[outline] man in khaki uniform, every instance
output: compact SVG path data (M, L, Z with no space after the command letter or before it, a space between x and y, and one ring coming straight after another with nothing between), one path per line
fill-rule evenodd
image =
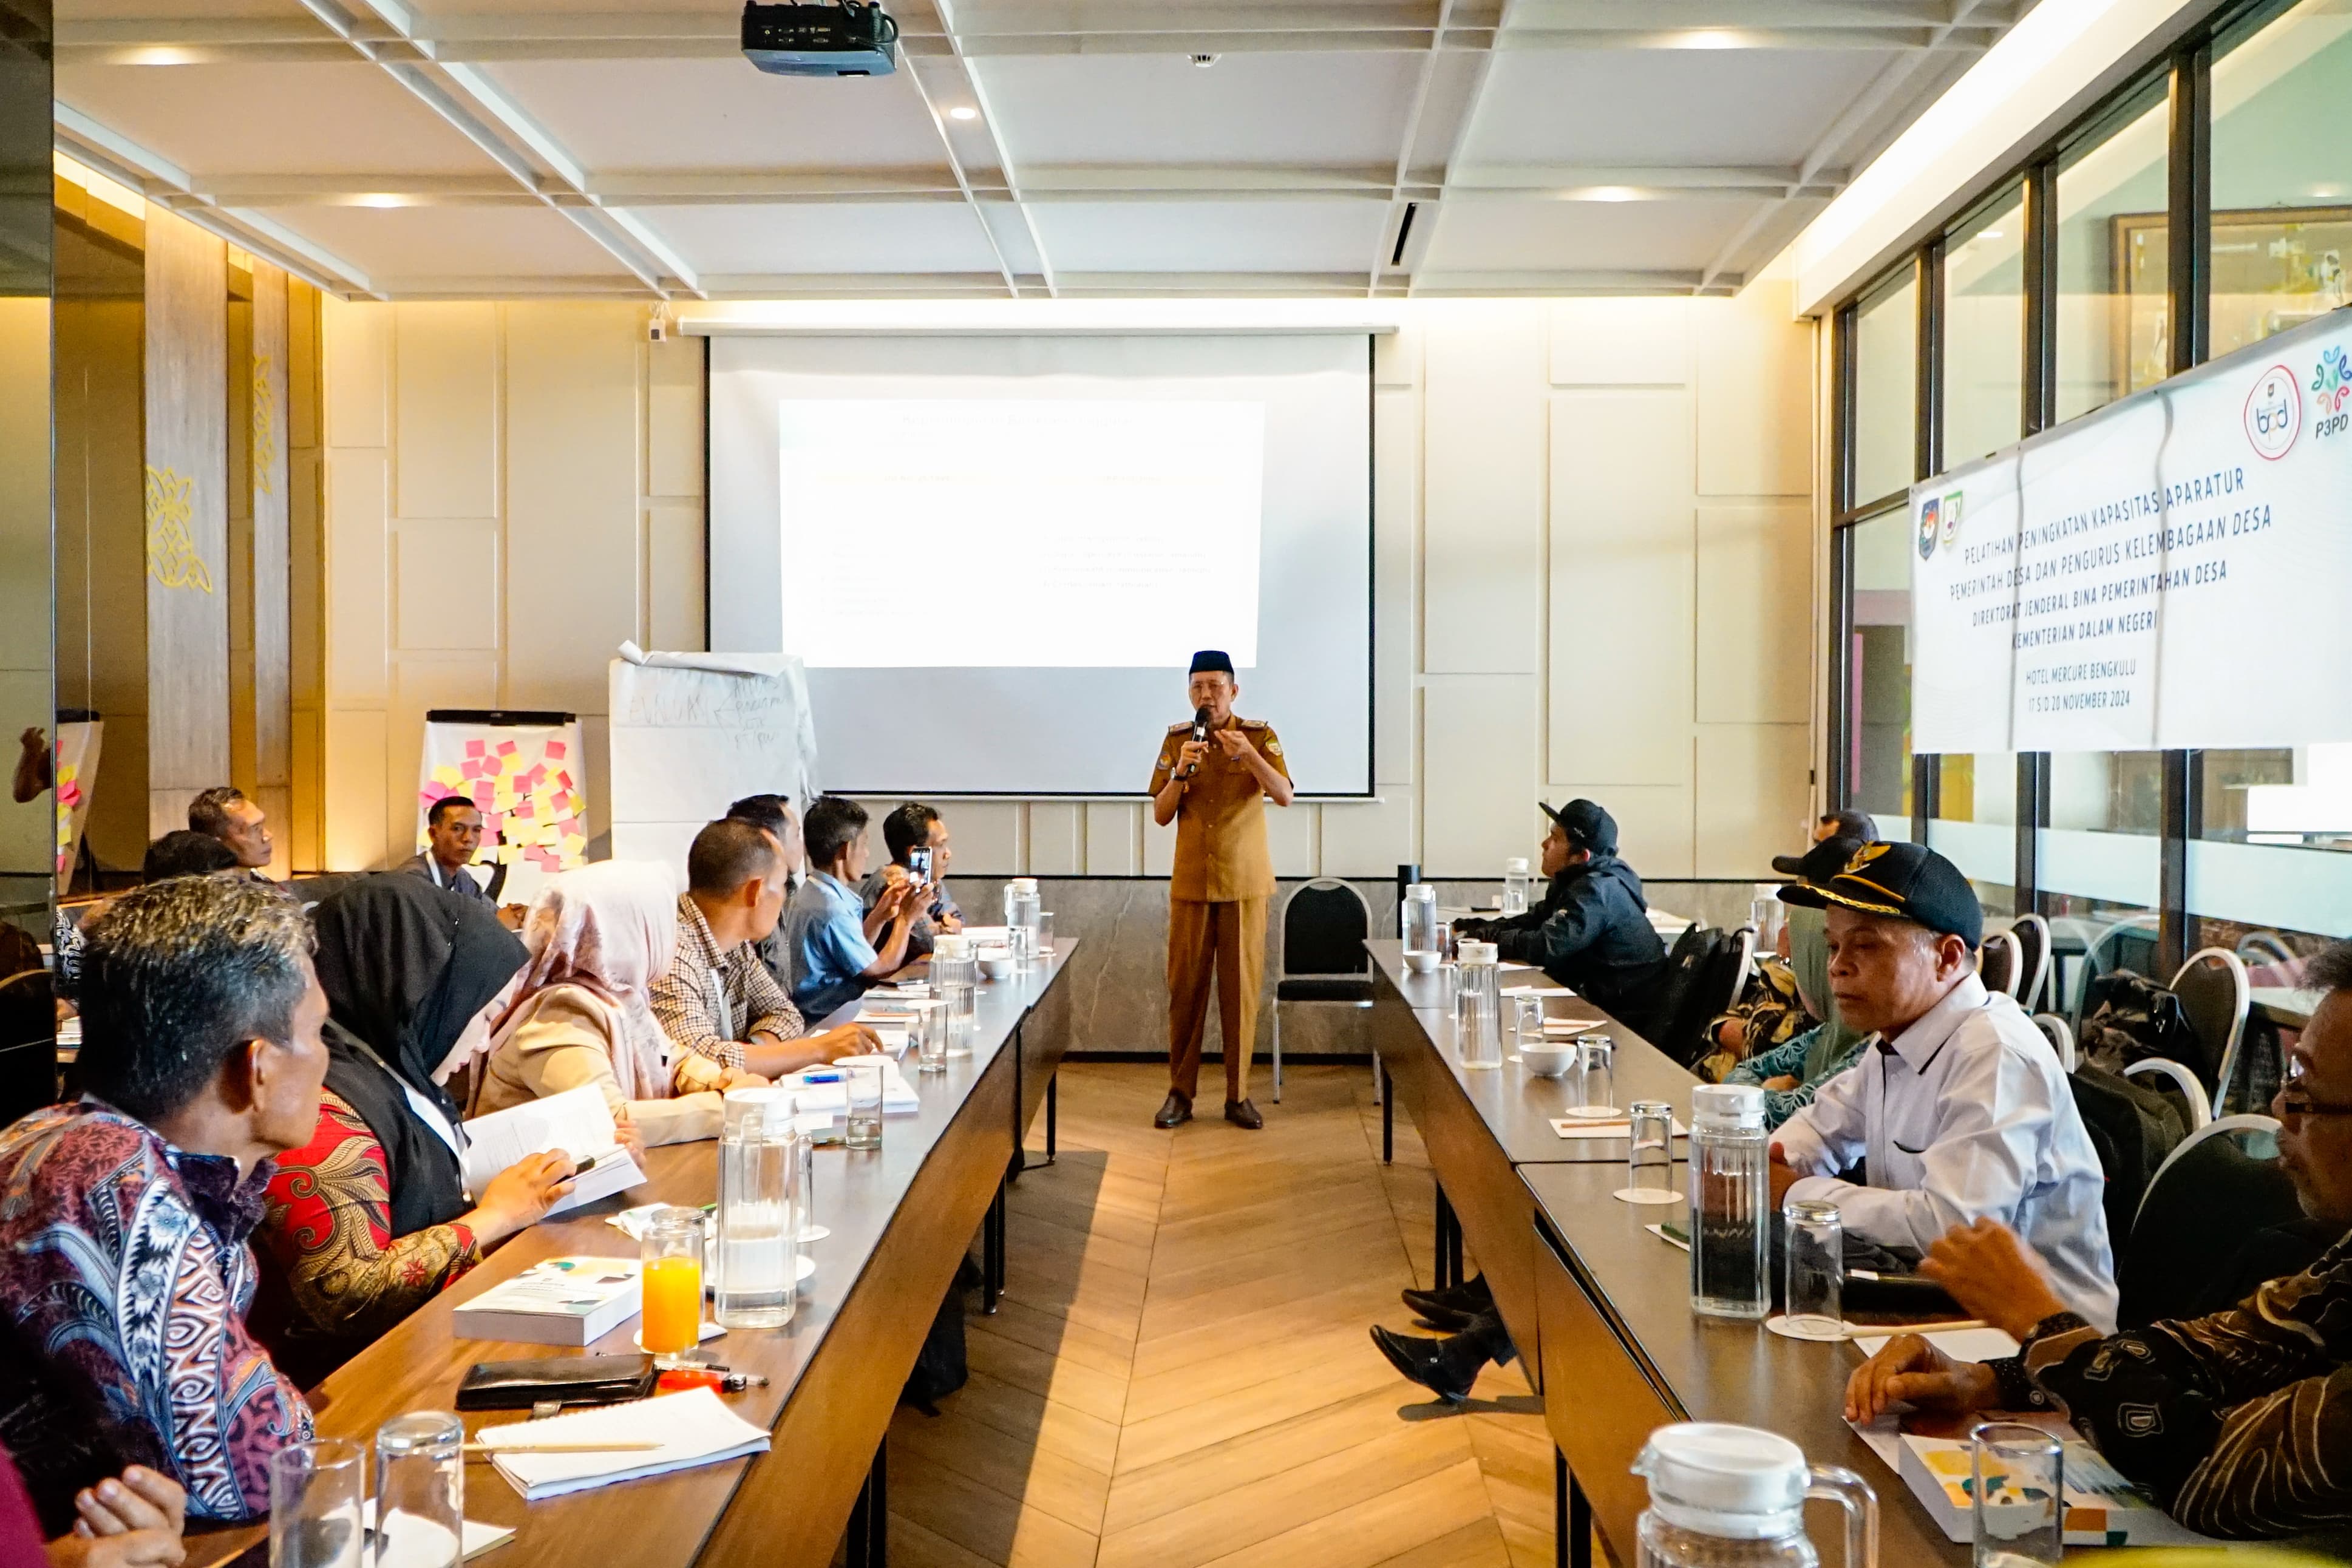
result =
M1191 700L1203 713L1209 739L1195 740L1191 721L1170 727L1149 787L1156 822L1178 824L1171 893L1168 962L1171 1090L1154 1124L1170 1129L1190 1119L1198 1082L1213 970L1216 977L1223 1047L1227 1120L1250 1131L1263 1127L1263 1118L1245 1095L1263 970L1268 903L1276 888L1267 843L1264 802L1287 807L1294 794L1279 740L1266 722L1235 718L1232 705L1239 691L1228 655L1210 649L1194 654L1188 683Z

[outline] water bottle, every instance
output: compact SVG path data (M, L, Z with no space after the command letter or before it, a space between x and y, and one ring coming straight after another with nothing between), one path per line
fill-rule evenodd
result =
M1688 1176L1692 1309L1701 1315L1759 1322L1768 1316L1770 1301L1769 1271L1770 1228L1768 1173L1769 1146L1763 1092L1753 1085L1702 1084L1695 1087Z
M1021 877L1009 881L1004 893L1005 923L1008 928L1008 945L1016 963L1024 967L1034 966L1038 960L1038 931L1043 906L1035 878Z
M972 1053L976 1028L978 967L969 936L957 934L943 934L937 938L929 970L934 997L940 1004L931 1021L944 1033L946 1056L950 1059L969 1058Z
M1648 1481L1650 1504L1636 1519L1636 1568L1818 1568L1820 1559L1803 1528L1803 1505L1809 1498L1835 1502L1847 1511L1842 1561L1845 1568L1876 1568L1877 1504L1874 1490L1853 1470L1809 1466L1802 1449L1777 1434L1727 1424L1683 1422L1654 1430L1632 1469Z
M1463 1067L1470 1069L1496 1069L1501 1065L1499 970L1496 945L1488 942L1466 941L1460 943L1459 979L1456 998L1457 1041Z
M1501 915L1507 918L1526 913L1529 907L1531 883L1528 860L1523 858L1507 859L1501 903Z
M790 1322L794 1309L797 1160L793 1137L795 1123L791 1093L771 1087L732 1089L725 1096L719 1169L714 1316L726 1328L780 1328Z
M1437 949L1436 928L1438 922L1435 886L1426 883L1412 883L1407 888L1401 914L1401 932L1404 952L1433 952Z

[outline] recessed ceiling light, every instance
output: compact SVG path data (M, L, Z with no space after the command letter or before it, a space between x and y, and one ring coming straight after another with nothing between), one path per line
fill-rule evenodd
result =
M194 50L168 47L148 47L132 50L123 57L125 63L144 66L172 66L199 63L202 57Z
M409 204L408 198L401 194L390 193L368 193L357 195L353 200L353 204L375 208L395 208Z
M1641 193L1633 188L1622 186L1596 186L1588 188L1582 192L1583 199L1595 202L1619 203L1641 200Z
M1220 57L1214 53L1197 53L1189 56L1191 64L1199 68L1207 68L1214 65Z
M969 105L958 105L948 110L949 117L955 120L968 121L977 119L979 112L976 108Z
M2004 237L2004 231L1998 229L1987 229L1980 231L1979 237L1990 239L1999 239Z
M1723 29L1702 29L1681 34L1676 42L1683 47L1696 49L1727 49L1743 47L1748 40L1738 32Z

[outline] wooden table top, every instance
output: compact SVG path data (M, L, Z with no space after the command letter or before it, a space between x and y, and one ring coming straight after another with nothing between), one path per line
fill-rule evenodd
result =
M1513 1059L1507 1044L1500 1068L1472 1070L1462 1066L1452 1007L1442 1003L1437 976L1415 974L1404 967L1401 940L1386 939L1366 942L1375 970L1375 993L1384 990L1402 1002L1433 1054L1444 1062L1511 1164L1623 1164L1628 1155L1625 1139L1564 1139L1550 1125L1571 1103L1570 1080L1538 1078ZM1613 1045L1613 1098L1621 1108L1637 1100L1665 1100L1686 1124L1691 1112L1690 1091L1699 1080L1600 1008L1559 987L1537 968L1505 970L1504 987L1528 985L1565 999L1548 1003L1546 1017L1607 1020Z
M764 1375L767 1385L723 1396L731 1410L754 1425L773 1429L926 1162L960 1121L983 1079L1009 1076L1013 1064L1008 1049L1024 1019L1066 970L1077 938L1057 937L1055 962L1043 970L978 987L978 1028L971 1058L950 1061L943 1075L905 1071L921 1103L916 1114L888 1116L881 1150L820 1146L814 1154L814 1218L831 1235L802 1245L817 1271L801 1283L792 1322L779 1330L737 1330L706 1343L730 1369ZM634 1352L636 1318L582 1349L459 1338L452 1333L452 1309L541 1260L569 1255L635 1257L639 1245L607 1219L620 1210L651 1202L698 1205L716 1199L717 1143L709 1140L647 1150L646 1183L524 1231L310 1392L319 1434L370 1443L383 1421L409 1410L454 1408L455 1390L467 1369L481 1361ZM485 1462L467 1466L466 1517L516 1528L518 1536L497 1554L503 1563L690 1564L718 1525L752 1459L739 1459L529 1503ZM250 1525L190 1537L190 1565L222 1563L267 1533ZM527 1418L525 1411L464 1412L467 1432ZM928 1325L937 1301L907 1304ZM856 1016L853 1002L827 1023Z
M1775 1431L1795 1442L1814 1464L1845 1466L1864 1477L1879 1495L1883 1563L1969 1563L1970 1547L1948 1542L1906 1486L1848 1427L1842 1416L1843 1389L1862 1356L1851 1343L1801 1342L1772 1333L1761 1325L1701 1317L1690 1310L1688 1255L1643 1228L1683 1211L1622 1203L1609 1195L1622 1183L1622 1173L1590 1166L1543 1165L1519 1173L1536 1198L1541 1221L1568 1248L1572 1270L1664 1399L1690 1420L1734 1423Z

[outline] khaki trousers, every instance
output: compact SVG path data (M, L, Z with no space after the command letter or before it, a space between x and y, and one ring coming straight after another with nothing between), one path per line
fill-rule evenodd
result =
M1172 1087L1190 1100L1197 1095L1213 970L1216 977L1227 1102L1244 1100L1264 968L1268 898L1256 897L1214 903L1171 898L1170 909L1167 980L1170 996L1170 1061Z

